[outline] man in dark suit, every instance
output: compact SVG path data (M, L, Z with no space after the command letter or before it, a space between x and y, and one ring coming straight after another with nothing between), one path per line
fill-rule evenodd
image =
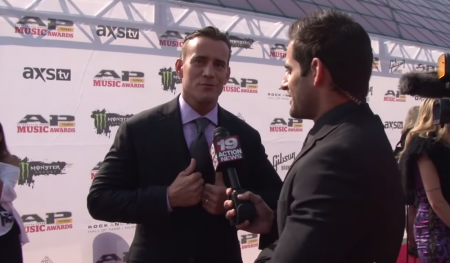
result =
M331 10L317 12L293 24L289 31L290 40L285 63L287 71L282 86L291 97L290 113L293 118L310 119L315 122L300 153L293 163L286 177L279 199L277 213L271 210L259 195L249 192L244 193L240 199L253 201L257 210L257 217L252 223L246 222L236 227L253 233L272 234L276 242L262 251L256 262L290 263L295 262L328 263L395 263L402 243L405 219L404 198L400 182L400 177L392 150L380 118L372 112L366 101L371 74L373 57L370 38L362 27L345 14ZM226 201L227 218L233 217L236 213L231 207L232 201Z
M242 263L241 252L236 230L225 217L225 211L223 204L226 199L226 187L230 186L228 178L220 173L215 173L209 151L215 127L219 126L227 128L230 134L239 136L243 152L246 157L245 162L236 168L242 186L261 195L265 202L274 209L283 183L268 160L258 132L243 121L217 104L218 98L230 75L229 61L231 54L231 45L227 35L212 27L207 27L196 31L187 37L181 52L181 58L176 61L175 68L182 81L182 94L171 101L141 113L123 122L117 133L113 144L92 184L88 198L88 210L94 219L112 222L137 223L134 239L130 249L128 263Z

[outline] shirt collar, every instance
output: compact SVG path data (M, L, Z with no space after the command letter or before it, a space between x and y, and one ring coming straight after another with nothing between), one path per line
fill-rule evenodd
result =
M179 103L181 115L182 123L183 125L193 121L197 119L198 118L202 117L201 115L197 113L194 109L192 109L184 99L182 95L180 95L179 98ZM216 104L214 108L204 116L217 126L218 124L218 104Z

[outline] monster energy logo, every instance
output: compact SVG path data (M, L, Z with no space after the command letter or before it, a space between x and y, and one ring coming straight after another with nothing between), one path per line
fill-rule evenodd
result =
M20 169L21 171L20 176L20 180L26 181L28 179L29 175L29 170L30 164L27 162L20 162Z
M173 77L173 71L165 71L163 72L162 73L163 81L163 85L166 86L170 86L172 85Z
M106 128L107 114L105 113L95 113L95 125L98 129L102 130Z

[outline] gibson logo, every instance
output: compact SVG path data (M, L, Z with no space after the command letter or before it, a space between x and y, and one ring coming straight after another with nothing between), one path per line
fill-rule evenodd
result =
M273 167L274 167L277 172L278 170L278 165L282 164L290 160L291 160L295 159L296 153L294 152L291 153L285 156L281 153L273 156ZM290 166L291 165L282 165L281 168L281 170L288 170Z

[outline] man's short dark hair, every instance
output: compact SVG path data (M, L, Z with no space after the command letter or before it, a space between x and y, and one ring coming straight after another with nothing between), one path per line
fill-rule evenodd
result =
M291 25L288 32L290 41L293 41L294 53L295 58L300 65L303 77L307 75L311 67L312 58L319 58L329 70L336 88L340 89L358 99L364 101L369 89L369 82L372 72L373 56L370 37L361 25L354 21L349 14L331 9L324 11L317 11Z
M197 37L205 37L209 38L213 40L221 41L225 42L228 47L229 51L228 64L231 56L231 43L227 32L223 32L218 29L218 28L212 26L209 26L202 28L193 32L185 37L181 51L181 59L184 60L186 52L186 47L184 44L188 42L188 41Z

